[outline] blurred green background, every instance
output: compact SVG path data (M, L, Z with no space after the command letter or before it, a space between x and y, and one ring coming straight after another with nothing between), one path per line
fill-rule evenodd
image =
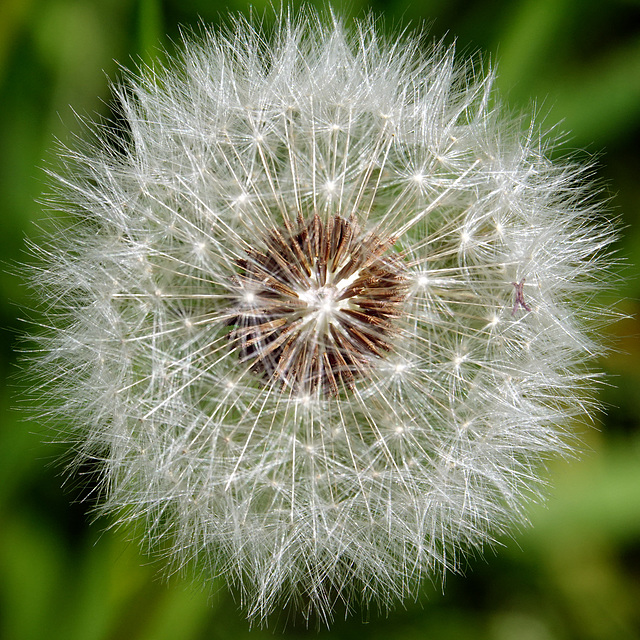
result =
M122 532L108 531L109 521L92 522L90 503L80 501L85 492L82 480L63 481L60 446L48 444L42 426L25 420L16 409L19 383L14 382L24 307L30 304L14 266L25 260L24 238L37 239L42 210L36 201L46 189L45 163L56 163L50 152L56 137L68 142L80 130L74 113L109 115L108 78L117 78L117 62L132 68L140 58L148 62L179 39L179 25L219 22L228 11L249 11L249 4L240 0L223 5L201 0L0 0L0 303L2 338L0 345L0 424L0 639L126 640L271 638L274 630L251 629L220 581L213 597L177 577L163 583L156 568ZM320 633L321 638L518 640L640 638L640 348L637 319L632 317L610 328L619 349L602 362L611 383L600 395L608 410L584 436L586 453L577 461L553 463L548 472L550 487L548 504L530 508L532 527L502 541L505 545L469 561L464 576L448 576L445 594L438 586L426 585L419 603L408 603L388 616L358 613ZM369 8L385 16L387 27L427 21L434 36L457 42L459 54L481 50L500 67L499 87L513 110L530 109L532 99L548 125L561 121L561 129L570 132L563 150L585 149L584 159L597 156L613 215L620 215L626 228L618 250L630 263L621 276L621 310L633 317L638 312L640 245L640 2L631 0L424 0L412 3L402 0L353 1L333 5L347 15L361 15ZM316 636L316 630L290 625L283 633L288 637ZM260 11L268 4L257 0L253 9Z

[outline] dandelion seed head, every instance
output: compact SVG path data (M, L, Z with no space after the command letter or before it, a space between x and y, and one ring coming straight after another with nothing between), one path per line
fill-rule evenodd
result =
M387 41L373 19L346 26L335 16L325 20L309 9L298 17L280 17L271 37L241 18L230 28L187 38L181 57L150 73L133 74L116 92L123 130L96 125L99 141L80 150L64 149L57 207L68 211L71 221L37 250L41 263L33 279L49 314L35 359L48 414L60 416L80 462L89 459L101 468L104 512L144 525L150 549L162 547L173 570L192 564L205 576L224 575L237 590L250 618L261 621L286 604L330 623L335 603L376 602L384 608L417 595L422 581L459 568L462 551L481 548L525 519L525 503L539 492L539 465L546 457L571 450L567 424L591 411L593 379L585 365L602 350L597 332L609 317L594 305L594 292L606 285L613 226L602 220L584 169L569 162L551 163L545 136L506 113L495 96L492 73L478 76L477 65L455 62L452 50L417 35Z

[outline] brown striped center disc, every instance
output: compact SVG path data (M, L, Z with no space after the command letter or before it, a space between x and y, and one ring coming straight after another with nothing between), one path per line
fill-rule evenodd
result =
M231 324L235 325L229 337L240 358L253 371L267 377L299 396L316 394L335 395L353 387L356 380L367 375L376 361L390 351L407 292L403 265L399 257L388 251L396 239L363 232L354 220L334 216L323 222L317 214L309 220L298 219L297 226L271 230L265 236L262 250L250 250L238 264L239 293Z

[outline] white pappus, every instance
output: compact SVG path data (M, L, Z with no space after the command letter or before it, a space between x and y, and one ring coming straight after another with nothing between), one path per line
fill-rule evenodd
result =
M99 469L103 510L145 525L148 546L161 549L173 570L193 563L205 576L222 574L238 589L249 616L261 621L286 602L330 622L335 600L391 603L417 594L422 580L459 568L460 554L480 547L524 520L524 505L539 494L540 467L547 456L570 451L569 422L591 412L594 374L585 365L602 350L595 332L608 317L593 301L612 263L605 254L616 232L602 217L587 168L548 159L553 141L505 111L492 90L493 75L454 60L451 48L425 44L424 33L386 39L373 19L346 25L308 10L279 19L270 32L238 17L229 28L186 38L181 56L161 67L139 71L117 89L119 123L94 126L95 140L76 150L65 149L55 205L70 216L35 252L41 257L33 279L46 308L34 364L42 382L37 391L48 415L57 417L80 462L91 460Z

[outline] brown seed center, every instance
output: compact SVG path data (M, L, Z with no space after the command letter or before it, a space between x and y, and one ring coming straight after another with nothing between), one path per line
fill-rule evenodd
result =
M384 255L395 240L372 233L363 233L356 221L334 216L323 222L317 214L305 222L300 216L295 229L288 225L285 232L275 229L266 234L263 250L251 250L238 264L237 282L240 291L231 324L236 326L229 336L240 358L253 371L271 378L296 395L327 394L335 395L354 386L355 381L370 372L372 365L390 351L407 290L402 262L396 254Z

